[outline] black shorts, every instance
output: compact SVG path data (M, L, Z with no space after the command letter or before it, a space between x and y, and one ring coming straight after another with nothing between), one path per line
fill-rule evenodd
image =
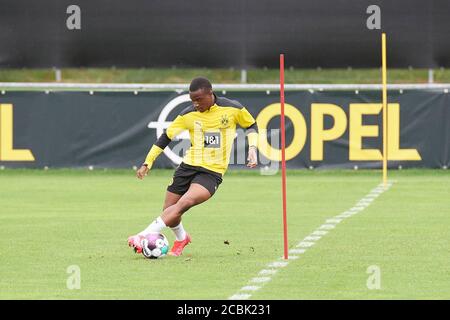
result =
M184 163L181 163L177 168L174 174L172 183L168 186L167 190L173 193L177 194L182 195L186 193L192 183L197 183L203 186L210 192L211 196L213 195L222 181L222 175L218 173L211 171L201 167L196 166L192 166Z

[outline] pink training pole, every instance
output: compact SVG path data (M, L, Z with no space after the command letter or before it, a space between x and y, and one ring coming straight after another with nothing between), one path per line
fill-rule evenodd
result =
M288 248L287 225L287 214L286 207L287 209L286 200L286 171L285 148L285 114L284 105L285 101L284 92L284 54L280 54L280 93L281 115L281 125L280 123L281 131L281 153L282 177L282 191L283 213L283 221L284 243L284 259L288 259Z

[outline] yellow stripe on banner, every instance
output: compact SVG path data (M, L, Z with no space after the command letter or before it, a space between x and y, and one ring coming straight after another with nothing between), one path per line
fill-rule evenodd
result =
M387 135L387 77L387 72L386 49L386 34L382 32L382 98L383 132L383 183L386 188L387 184L387 140L388 142Z

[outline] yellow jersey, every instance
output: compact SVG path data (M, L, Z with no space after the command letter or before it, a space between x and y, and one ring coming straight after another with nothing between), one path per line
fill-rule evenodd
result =
M228 167L230 155L236 134L236 129L238 125L243 128L250 129L248 134L249 144L256 146L257 140L257 128L256 121L246 108L242 106L239 102L222 97L215 97L215 103L207 111L201 112L197 111L193 105L186 108L179 114L167 129L165 134L168 138L160 137L150 151L144 164L150 166L159 154L168 144L174 138L180 133L185 130L189 131L191 146L187 151L183 159L184 163L194 166L199 166L218 173L224 174Z

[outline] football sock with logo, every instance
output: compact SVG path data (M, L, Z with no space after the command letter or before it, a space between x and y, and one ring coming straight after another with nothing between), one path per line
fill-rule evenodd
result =
M181 241L185 239L186 237L186 232L181 222L180 223L180 224L175 227L171 228L175 235L177 241Z
M137 235L144 236L150 233L160 233L166 226L164 222L161 218L162 217L159 217L153 221L147 228Z

